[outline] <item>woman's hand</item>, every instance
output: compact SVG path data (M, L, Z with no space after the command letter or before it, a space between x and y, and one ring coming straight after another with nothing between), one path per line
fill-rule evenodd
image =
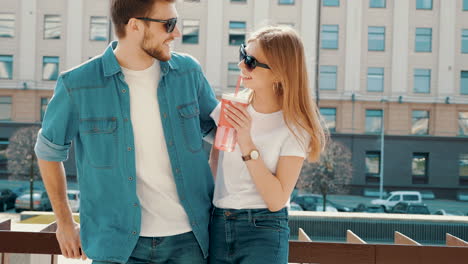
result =
M250 115L247 111L247 107L240 104L233 103L233 106L227 105L225 111L225 116L227 121L236 129L237 133L237 140L240 147L247 146L252 144L251 133L251 124L252 120Z

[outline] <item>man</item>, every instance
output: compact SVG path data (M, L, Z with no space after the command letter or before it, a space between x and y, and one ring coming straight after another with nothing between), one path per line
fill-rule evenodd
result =
M61 74L57 82L54 95L49 105L35 148L44 182L50 197L57 220L57 238L64 256L71 258L91 258L97 263L206 263L208 248L208 228L213 188L213 181L206 155L202 148L202 137L210 132L215 126L209 115L218 103L197 62L189 56L170 52L169 44L181 34L176 25L177 15L174 0L113 0L111 4L111 14L118 41L111 44L103 54L73 69ZM66 180L62 161L67 159L69 149L72 139L75 147L77 169L81 194L80 227L74 222L66 197Z

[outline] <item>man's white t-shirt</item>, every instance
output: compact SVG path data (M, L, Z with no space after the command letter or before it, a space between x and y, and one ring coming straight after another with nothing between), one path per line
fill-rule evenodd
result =
M215 186L213 202L216 207L228 209L246 209L267 208L266 204L256 188L251 176L245 163L242 159L242 154L238 145L233 152L228 152L220 151ZM247 109L252 118L251 134L252 139L269 171L275 174L280 156L296 156L304 158L307 156L307 147L308 141L303 143L295 137L284 122L282 111L266 114L256 112L250 104ZM221 107L221 103L211 112L211 117L218 123ZM285 205L288 206L289 200Z
M160 74L159 61L155 60L153 66L141 71L135 71L121 67L129 88L131 117L133 129L137 182L137 193L141 206L141 229L140 236L153 237L170 236L192 231L188 217L180 202L172 172L164 135L157 98L157 90Z

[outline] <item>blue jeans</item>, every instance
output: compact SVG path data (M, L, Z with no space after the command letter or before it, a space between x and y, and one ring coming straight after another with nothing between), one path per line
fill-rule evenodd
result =
M207 260L203 256L201 249L192 231L184 234L166 237L139 237L137 244L132 253L127 263L125 264L188 264L186 263L195 264L206 264ZM118 264L117 262L97 261L93 261L92 264Z
M226 264L230 263L241 264L284 264L288 263L289 235L288 218L287 209L285 208L277 212L271 212L266 209L244 209L240 210L215 208L212 216L212 220L210 228L210 247L209 264Z

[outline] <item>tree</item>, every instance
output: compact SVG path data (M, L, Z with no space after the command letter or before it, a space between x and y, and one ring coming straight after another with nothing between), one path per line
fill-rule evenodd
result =
M319 162L313 163L305 162L302 169L297 185L297 188L302 191L313 193L320 193L323 197L323 211L326 211L326 198L328 194L335 193L339 193L343 194L349 192L348 187L352 179L352 174L351 151L342 144L330 140L325 150L322 154Z
M34 150L34 148L39 128L38 126L29 126L17 130L9 140L9 145L6 152L7 160L7 167L10 174L10 180L28 180L30 183L30 208L33 209L33 190L34 180L39 179L39 169L37 159Z

